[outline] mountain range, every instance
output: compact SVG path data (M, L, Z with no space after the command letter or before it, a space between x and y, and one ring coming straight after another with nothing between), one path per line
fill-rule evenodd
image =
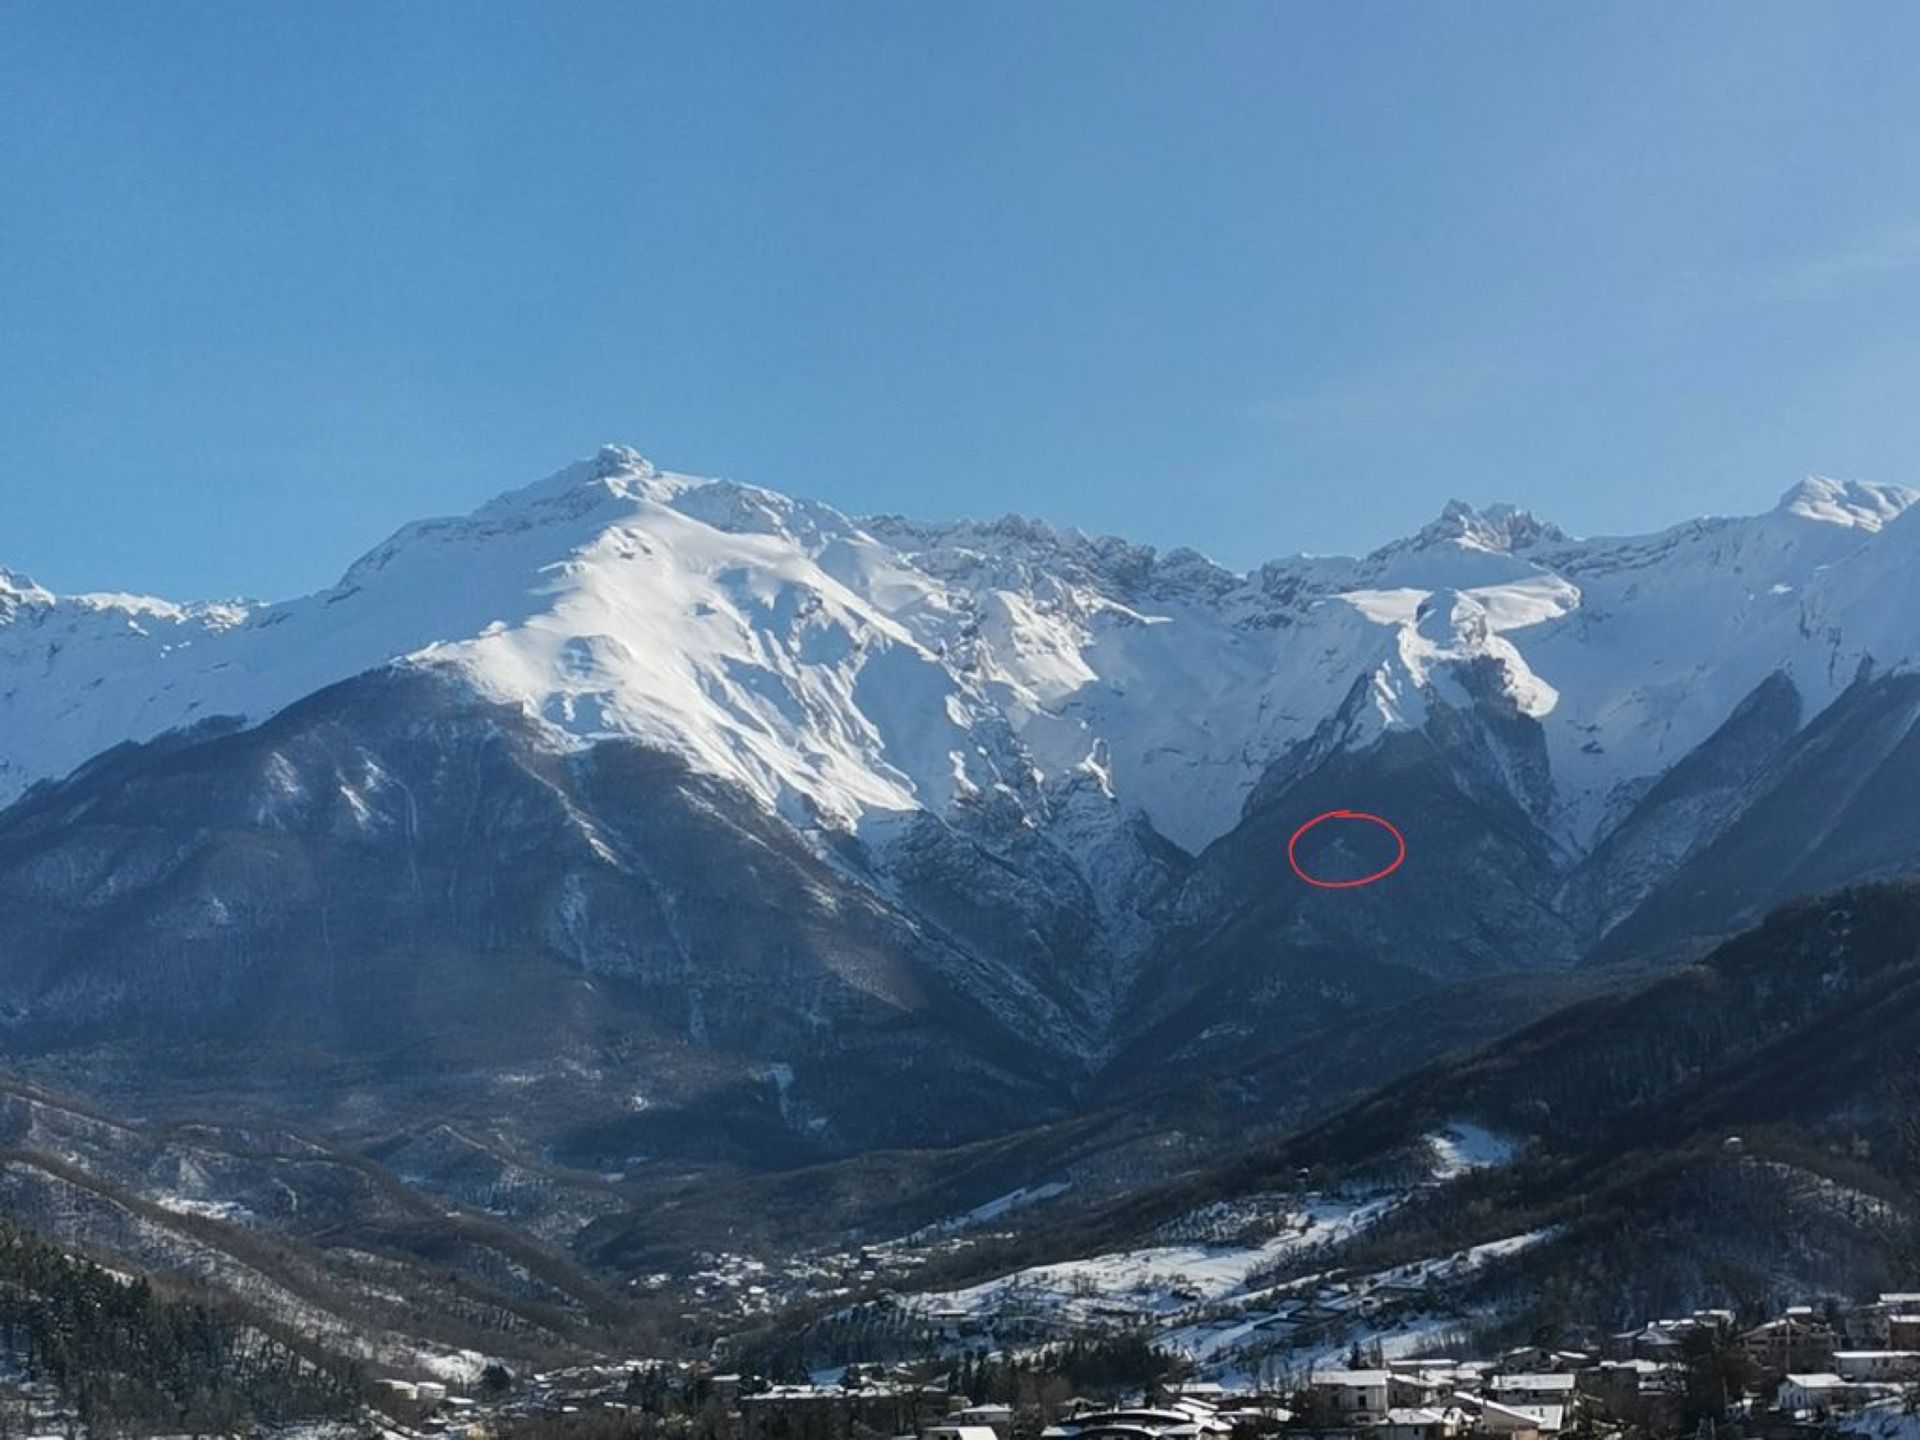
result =
M1920 853L1920 527L1911 490L1807 479L1766 515L1696 521L1645 537L1577 541L1514 507L1453 505L1417 534L1357 560L1299 557L1236 575L1189 551L1162 552L1010 518L987 525L856 519L769 491L662 472L625 447L614 447L463 517L410 524L317 594L271 605L181 605L126 595L57 596L8 575L0 595L0 1013L21 1053L221 1038L237 1070L260 1045L280 1072L289 1036L322 1072L346 1051L398 1067L461 1045L474 1092L558 1092L566 1139L600 1150L718 1143L746 1124L793 1153L975 1137L1073 1108L1159 1069L1250 1063L1275 1036L1331 1025L1389 997L1483 975L1695 951L1793 895L1906 869ZM1405 868L1358 891L1318 891L1285 866L1286 838L1309 817L1346 807L1387 816L1406 837ZM1301 841L1315 871L1364 875L1380 829L1332 824Z
M614 1211L679 1165L767 1173L900 1151L954 1154L1123 1116L1133 1141L1193 1107L1284 1128L1448 1052L1689 961L1798 896L1912 872L1920 851L1920 491L1810 478L1760 516L1696 520L1649 536L1578 539L1517 507L1452 505L1414 534L1363 557L1292 557L1238 575L1203 558L1010 518L988 523L859 518L752 486L667 473L618 446L462 517L409 524L319 593L280 603L181 604L121 594L58 595L0 571L0 1036L20 1077L159 1124L239 1114L372 1157L442 1122L497 1159L565 1170L576 1191L548 1240L604 1248ZM1313 818L1343 809L1383 816L1405 837L1406 862L1375 885L1324 890L1294 872L1353 878L1381 869L1381 828ZM455 1184L414 1152L406 1183Z

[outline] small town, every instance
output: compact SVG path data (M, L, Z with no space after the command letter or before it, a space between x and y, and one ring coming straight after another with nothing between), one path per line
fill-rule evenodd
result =
M855 1365L793 1385L698 1365L649 1362L582 1367L515 1377L493 1366L472 1395L437 1381L387 1380L367 1420L390 1440L436 1437L686 1436L691 1440L1196 1440L1284 1435L1313 1440L1442 1440L1471 1435L1536 1440L1557 1436L1603 1437L1856 1435L1901 1440L1920 1436L1920 1292L1882 1293L1868 1303L1800 1305L1746 1326L1728 1309L1705 1309L1571 1345L1528 1345L1484 1358L1430 1355L1383 1358L1378 1345L1355 1344L1337 1364L1311 1363L1255 1385L1196 1378L1179 1359L1141 1345L1131 1352L1161 1373L1146 1385L1073 1385L1070 1366L1050 1364L1046 1349L1021 1357L975 1353L938 1362Z

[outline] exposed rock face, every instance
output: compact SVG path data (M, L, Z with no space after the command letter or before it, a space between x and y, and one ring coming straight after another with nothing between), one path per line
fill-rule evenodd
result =
M532 1106L551 1137L625 1115L638 1151L680 1111L731 1115L711 1142L843 1147L966 1138L1043 1112L1060 1062L999 1016L1021 1013L1021 999L995 990L1005 978L831 864L778 819L670 757L629 743L556 753L521 714L475 700L433 675L387 671L329 689L252 730L119 750L13 806L0 826L0 1008L15 1055L108 1045L136 1075L147 1055L164 1093L171 1047L198 1049L203 1078L309 1093L314 1112L339 1116L389 1085L465 1094L461 1112ZM331 1090L342 1072L357 1077L353 1098Z
M164 1105L241 1085L300 1114L368 1128L427 1103L498 1117L553 1153L615 1171L635 1156L718 1153L766 1164L892 1145L957 1143L1086 1108L1155 1076L1254 1066L1310 1032L1464 979L1696 948L1796 893L1911 868L1920 857L1919 536L1911 491L1809 481L1767 516L1699 522L1649 537L1579 541L1515 508L1451 506L1436 523L1363 559L1290 559L1239 577L1205 561L1011 519L984 525L865 521L751 487L667 475L617 447L462 518L409 525L324 593L279 605L178 606L124 596L59 597L0 573L0 1008L12 1053ZM1302 820L1341 807L1392 816L1410 852L1388 883L1344 892L1300 885L1283 857ZM1354 875L1373 869L1364 835L1327 829L1313 837L1315 862Z

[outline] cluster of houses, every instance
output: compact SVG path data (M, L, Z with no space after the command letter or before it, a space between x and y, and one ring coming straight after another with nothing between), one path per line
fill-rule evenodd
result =
M1304 1391L1303 1427L1320 1434L1369 1432L1383 1440L1430 1440L1472 1434L1532 1440L1561 1433L1574 1411L1581 1376L1577 1370L1536 1369L1540 1359L1515 1357L1502 1363L1430 1359L1389 1361L1378 1368L1319 1371L1309 1377Z
M1552 1440L1570 1433L1678 1434L1706 1367L1726 1379L1728 1409L1785 1429L1852 1416L1920 1411L1920 1293L1889 1294L1853 1308L1800 1306L1744 1330L1729 1310L1703 1310L1651 1323L1582 1349L1523 1347L1490 1360L1398 1358L1311 1368L1265 1390L1199 1382L1164 1387L1138 1406L1069 1398L1042 1415L995 1404L974 1404L915 1367L857 1367L838 1383L760 1386L735 1375L700 1371L700 1392L724 1440L1261 1440L1289 1435L1308 1440ZM388 1415L403 1414L407 1424L391 1434L485 1436L505 1414L644 1413L641 1369L610 1365L539 1374L516 1384L512 1398L480 1405L434 1381L388 1381ZM682 1385L691 1373L685 1363L667 1368Z
M874 1435L896 1440L1038 1440L1198 1440L1279 1429L1292 1419L1294 1413L1274 1397L1230 1392L1219 1384L1203 1383L1171 1389L1150 1404L1118 1407L1090 1399L1067 1400L1054 1422L1041 1427L1036 1418L1003 1404L972 1404L939 1388L866 1383L843 1402L833 1398L837 1387L787 1386L744 1397L741 1402L741 1440L857 1440ZM872 1422L885 1419L910 1420L917 1406L944 1407L944 1412L908 1428L887 1429Z
M1743 1392L1728 1397L1740 1410L1788 1422L1817 1421L1879 1409L1909 1412L1920 1405L1920 1293L1890 1294L1851 1309L1796 1307L1743 1331L1729 1310L1703 1310L1612 1336L1595 1350L1518 1349L1495 1361L1393 1360L1372 1367L1319 1370L1309 1374L1303 1390L1305 1427L1319 1434L1365 1434L1378 1440L1441 1440L1470 1434L1546 1440L1584 1420L1629 1424L1651 1433L1672 1433L1700 1366L1716 1364Z
M1757 1371L1784 1376L1777 1405L1781 1410L1837 1414L1860 1410L1874 1404L1908 1397L1920 1383L1920 1292L1881 1294L1874 1303L1822 1314L1811 1307L1796 1307L1740 1336L1742 1345Z
M850 1440L859 1436L921 1436L928 1440L997 1440L1012 1440L1012 1411L1006 1407L969 1407L942 1385L917 1384L909 1380L870 1376L848 1385L781 1385L737 1398L738 1440Z

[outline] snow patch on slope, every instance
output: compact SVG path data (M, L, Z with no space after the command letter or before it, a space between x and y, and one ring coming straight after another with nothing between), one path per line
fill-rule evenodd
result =
M1130 1314L1170 1314L1197 1303L1218 1301L1246 1287L1252 1274L1291 1254L1352 1237L1378 1221L1405 1197L1384 1193L1363 1199L1308 1196L1275 1236L1257 1245L1164 1245L1027 1268L969 1288L914 1297L918 1309L981 1317L1038 1316L1069 1324L1090 1324L1113 1315L1116 1305Z
M1457 1120L1425 1138L1434 1155L1434 1173L1437 1179L1450 1179L1474 1170L1504 1166L1512 1162L1519 1150L1518 1144L1512 1139L1471 1121Z

